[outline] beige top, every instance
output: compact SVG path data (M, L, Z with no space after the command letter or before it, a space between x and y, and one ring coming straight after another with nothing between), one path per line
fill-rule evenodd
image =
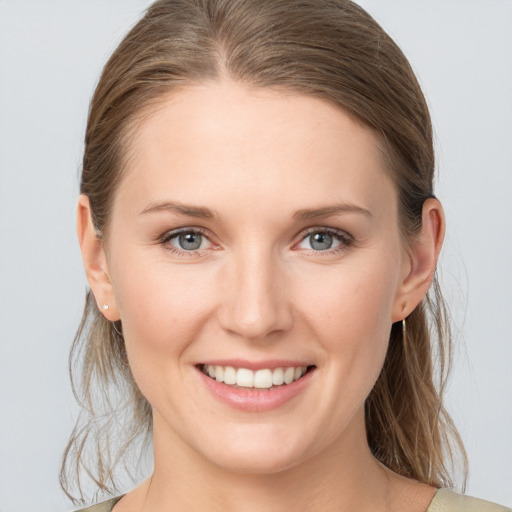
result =
M448 489L440 488L436 493L429 506L425 512L512 512L512 509L475 498L461 495L454 492ZM120 496L93 506L78 510L75 512L111 512L114 506L123 496Z
M442 488L437 491L426 512L512 512L512 509L483 500L458 494L450 490Z

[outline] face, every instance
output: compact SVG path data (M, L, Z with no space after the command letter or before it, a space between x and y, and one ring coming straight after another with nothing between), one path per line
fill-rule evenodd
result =
M189 87L171 95L140 125L132 142L128 168L115 196L106 248L106 260L117 311L122 322L128 356L135 380L154 410L155 439L198 455L202 460L240 471L272 472L295 466L341 445L365 438L363 405L383 365L392 322L398 321L404 278L410 270L410 261L399 233L396 190L384 167L377 136L332 105L319 99L267 89L248 89L229 82Z

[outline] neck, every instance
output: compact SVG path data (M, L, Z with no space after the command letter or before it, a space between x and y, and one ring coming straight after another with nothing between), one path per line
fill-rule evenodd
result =
M155 468L143 512L166 510L193 512L207 510L213 510L255 512L272 510L276 512L293 510L324 511L362 510L369 511L384 510L388 499L390 474L372 457L367 444L364 426L364 416L362 410L342 436L319 453L287 469L268 473L242 473L222 468L203 458L189 446L170 432L156 414L154 420L154 434Z

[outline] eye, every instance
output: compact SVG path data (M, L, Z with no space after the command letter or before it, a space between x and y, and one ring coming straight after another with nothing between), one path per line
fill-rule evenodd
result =
M330 228L315 228L307 233L302 239L297 247L301 249L312 250L316 252L336 252L344 249L351 245L353 241L351 236L344 232L343 231Z
M203 243L203 236L201 233L191 232L187 232L176 236L172 239L180 249L187 250L196 250L200 248Z
M199 251L214 248L216 247L201 229L195 228L184 228L182 229L169 232L162 236L161 242L168 250L183 255L187 253L196 253Z

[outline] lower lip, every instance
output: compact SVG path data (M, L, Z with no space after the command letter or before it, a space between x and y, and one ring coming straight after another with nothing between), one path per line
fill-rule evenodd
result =
M263 412L279 408L303 391L308 385L315 370L311 370L299 379L288 385L284 384L273 388L260 390L253 388L235 388L215 380L206 375L199 369L198 372L208 390L218 399L223 402L236 409L248 412Z

